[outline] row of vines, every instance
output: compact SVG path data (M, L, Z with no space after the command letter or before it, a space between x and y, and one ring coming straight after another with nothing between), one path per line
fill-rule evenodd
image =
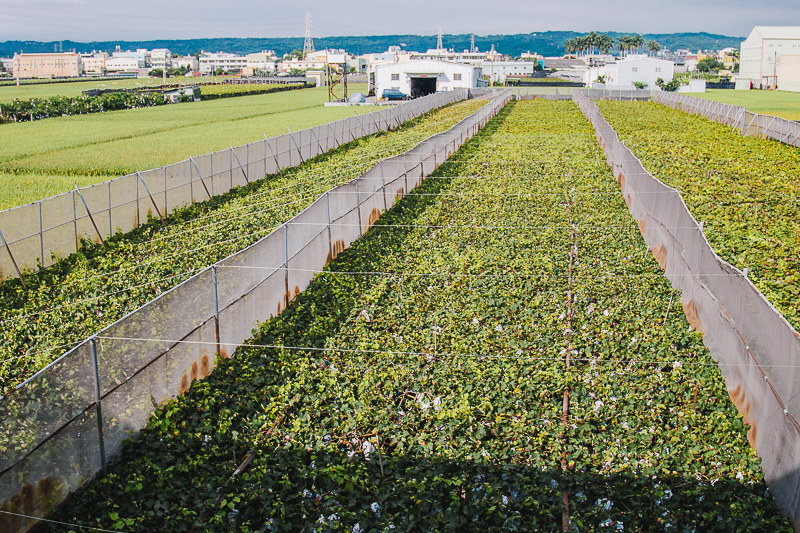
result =
M570 531L790 531L768 492L744 424L731 403L717 367L683 315L676 295L651 257L627 211L589 125L572 102L538 101L513 103L431 177L380 219L367 235L337 257L285 311L259 328L251 344L156 414L142 433L128 441L107 475L84 488L51 518L64 522L121 531L343 531L349 533L388 531L558 531L566 515Z
M771 141L742 136L726 126L697 115L691 115L653 102L597 102L600 110L625 143L656 178L679 190L695 218L703 224L703 230L713 249L725 260L747 273L756 286L796 329L800 329L800 241L798 235L800 224L800 197L798 189L800 154L796 148Z
M161 223L157 218L126 235L118 234L107 240L108 250L98 243L84 242L80 252L61 261L49 269L25 274L24 283L13 279L0 283L0 386L5 393L79 342L188 278L196 272L253 243L302 210L324 192L361 174L383 158L402 153L433 134L446 130L485 104L485 100L469 100L434 111L404 125L395 131L362 138L296 167L217 197L176 211Z

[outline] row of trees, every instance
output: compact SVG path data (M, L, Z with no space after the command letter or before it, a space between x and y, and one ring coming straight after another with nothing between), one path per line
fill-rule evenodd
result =
M616 49L624 55L627 53L641 50L645 47L653 54L657 53L661 47L657 41L653 40L645 41L642 35L638 34L634 35L625 35L615 38L605 33L598 33L593 31L586 35L573 38L567 40L564 46L567 54L576 53L593 54L597 53L608 54L612 49Z

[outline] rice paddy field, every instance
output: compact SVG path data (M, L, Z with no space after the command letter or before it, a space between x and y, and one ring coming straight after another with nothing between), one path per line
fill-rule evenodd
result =
M372 111L372 107L323 107L328 98L326 88L312 88L301 90L200 102L47 119L39 121L1 125L0 131L0 209L20 205L72 189L75 181L81 186L103 181L138 170L154 168L198 155L262 139L265 133L269 136L284 134L289 127L293 131Z
M510 104L433 175L380 218L368 233L336 258L288 308L255 331L253 341L163 408L111 463L108 474L90 483L49 518L73 525L119 531L280 531L365 533L387 531L790 531L766 488L758 458L748 443L747 431L699 334L670 304L676 296L646 246L630 216L590 126L574 103L537 100ZM60 530L60 525L42 524L40 531Z
M733 105L746 107L748 111L777 116L791 120L800 120L800 93L784 91L760 90L741 91L718 89L710 89L703 93L690 93L691 96Z

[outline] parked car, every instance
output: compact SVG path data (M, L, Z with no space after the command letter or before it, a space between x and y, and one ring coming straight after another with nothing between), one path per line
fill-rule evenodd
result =
M397 89L384 89L381 97L385 100L409 100L409 97Z

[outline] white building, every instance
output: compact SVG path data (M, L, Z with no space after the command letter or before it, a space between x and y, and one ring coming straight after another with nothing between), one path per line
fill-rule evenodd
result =
M113 58L128 58L135 59L141 63L143 68L151 66L151 53L146 49L138 49L135 51L121 51L117 46L117 50L111 54Z
M217 53L202 53L199 59L199 70L201 74L206 75L213 74L219 67L225 71L241 71L247 67L247 57L229 53L219 52Z
M181 57L172 58L172 68L177 69L181 68L186 67L188 71L199 71L199 61L197 57L193 56L179 56Z
M481 76L481 68L461 63L430 60L414 60L407 62L380 66L375 69L375 84L376 94L380 97L385 89L396 89L412 97L419 97L438 92L449 91L459 88L468 88L477 87Z
M274 74L278 69L278 59L274 52L270 50L265 50L259 53L252 53L247 55L246 58L247 66L243 72L247 75L253 75L256 70Z
M779 60L779 65L777 77L777 89L783 91L800 92L800 54L796 55L787 55L782 56Z
M105 68L108 73L133 72L145 68L145 62L136 58L124 57L113 57L105 61Z
M756 87L774 86L777 77L778 63L782 55L795 55L800 53L800 26L756 26L746 40L742 42L740 53L740 76L750 78Z
M84 53L80 54L84 74L93 75L100 75L104 74L106 70L105 63L109 56L106 52L94 52L90 53Z
M666 82L673 80L674 70L674 62L643 56L619 60L599 67L590 67L583 74L583 82L588 86L597 82L599 77L604 77L606 88L623 89L631 89L635 87L634 82L642 82L646 84L646 88L651 89L656 88L656 82L659 77Z
M492 82L497 82L504 83L507 77L515 78L528 77L532 77L535 65L533 61L484 61L482 64L483 75L488 76Z
M173 68L172 63L172 54L169 49L154 49L150 52L151 56L151 65L153 69L169 69Z

